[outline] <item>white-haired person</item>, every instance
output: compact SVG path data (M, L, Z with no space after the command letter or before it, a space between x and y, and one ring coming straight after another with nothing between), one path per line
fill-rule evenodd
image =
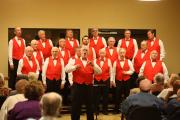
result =
M59 112L62 106L62 97L58 94L54 92L49 92L51 93L47 93L43 95L41 99L40 104L42 115L40 119L41 120L58 120L58 118Z
M28 76L29 72L34 72L38 75L36 76L39 76L39 68L40 70L39 64L36 58L34 57L33 52L34 51L32 47L29 46L25 48L25 54L23 58L21 59L20 59L18 67L17 74L18 76L25 75L23 76Z
M53 46L53 44L51 40L46 38L46 32L43 30L39 30L38 33L39 40L38 41L38 50L42 51L44 59L44 60L49 57L51 56L51 50Z
M131 81L130 83L131 75L133 74L134 70L132 62L128 59L127 60L125 56L126 54L126 50L124 48L120 48L119 52L119 56L117 60L114 62L113 67L113 71L114 77L112 85L113 84L114 84L115 90L115 104L114 113L119 113L119 110L120 104L124 98L125 99L128 95L129 96L130 89L130 85Z

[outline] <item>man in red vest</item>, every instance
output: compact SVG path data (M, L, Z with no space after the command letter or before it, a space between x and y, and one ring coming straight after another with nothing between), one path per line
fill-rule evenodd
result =
M90 40L89 46L94 48L96 53L96 57L98 58L99 57L98 53L99 55L99 50L103 48L107 47L106 41L104 37L99 36L99 33L97 32L99 32L97 28L93 28L91 31L92 37Z
M61 91L60 90L64 88L65 80L65 76L64 63L63 59L58 56L59 49L57 47L53 47L51 51L52 56L51 56L45 60L45 62L43 66L42 75L43 84L47 87L47 92L56 92L60 94Z
M114 60L115 62L118 58L118 54L119 48L114 46L116 41L114 37L109 37L108 40L108 47L104 48L102 48L106 50L106 57L110 59L113 66Z
M118 45L119 48L124 48L126 51L126 58L132 60L132 59L134 55L138 50L138 47L136 39L131 38L131 31L127 29L128 30L125 30L124 34L125 38L119 40Z
M69 29L67 30L66 31L66 48L70 51L70 55L73 56L75 55L75 48L79 46L79 41L73 37L73 31Z
M38 80L42 80L42 67L44 63L44 58L42 52L43 51L41 51L37 48L38 44L38 41L36 40L32 40L31 43L31 47L32 47L34 51L33 52L34 57L36 58L39 64L40 70L39 72L39 76Z
M158 60L163 60L164 57L165 59L165 50L162 40L158 39L160 38L155 37L155 30L148 30L147 34L148 38L147 43L148 41L148 49L150 52L154 50L156 50L158 53Z
M89 42L89 38L86 34L84 37L83 35L82 41L82 45L80 46L85 47L87 47L89 52L88 55L88 59L92 60L96 59L96 55L95 51L93 47L90 47Z
M46 38L46 34L44 30L39 30L38 34L39 38L38 43L38 48L41 52L42 51L44 59L44 60L49 57L51 56L51 50L53 46L53 44L51 40Z
M23 58L21 59L20 59L18 67L17 74L18 76L22 75L26 76L31 72L33 72L37 74L38 77L39 75L39 68L40 70L39 64L35 57L34 58L33 51L34 51L32 47L29 46L25 48L25 54Z
M138 77L139 71L144 61L149 60L150 60L150 53L147 48L147 41L143 40L141 43L141 47L137 52L136 54L135 52L135 55L132 61L132 62L134 66L135 71L133 75L133 81L132 82L134 88L136 85L135 81L134 80L136 80Z
M116 87L115 98L115 107L114 111L115 113L119 113L119 108L120 104L124 98L125 98L129 95L130 89L130 80L132 73L133 75L134 70L132 62L128 59L125 58L126 52L127 51L123 48L120 48L119 53L119 58L114 62L113 66L114 82L114 86Z
M14 30L15 37L10 40L9 43L9 59L10 71L8 83L9 88L13 89L14 91L15 87L16 79L17 75L17 71L19 60L23 57L25 48L26 46L25 40L21 37L22 33L22 31L20 27L16 27Z
M153 83L154 81L154 76L158 73L162 73L164 76L166 82L169 78L168 75L168 71L166 67L165 63L159 60L158 59L158 52L156 50L152 50L154 51L151 51L150 56L150 60L145 61L142 65L140 69L139 76L143 76L145 77Z
M108 113L108 96L110 85L111 82L109 81L113 81L112 66L111 61L110 59L106 57L106 53L105 49L101 49L100 51L99 49L99 54L100 56L95 61L98 66L102 69L102 73L94 76L95 79L94 80L95 92L94 90L95 94L95 108L97 113L99 113L99 108L100 100L101 96L103 98L102 102L103 106L103 114L107 115Z
M76 59L73 61L69 61L68 65L66 67L66 72L73 72L73 77L72 96L72 105L71 120L80 120L81 108L82 103L85 103L87 110L86 109L87 116L87 120L94 120L93 109L93 99L92 101L93 93L93 88L92 83L93 85L94 74L101 74L102 72L101 68L93 61L88 60L88 49L84 48L83 47L81 53L81 57L80 59Z

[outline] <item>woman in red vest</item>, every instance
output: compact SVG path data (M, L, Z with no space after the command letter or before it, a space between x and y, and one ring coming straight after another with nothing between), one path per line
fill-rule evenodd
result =
M66 72L72 72L73 76L72 96L72 106L71 119L74 120L80 120L81 109L81 105L84 103L86 106L87 110L87 120L94 120L93 109L93 85L94 74L101 74L102 72L101 68L93 61L88 60L88 48L87 50L84 46L81 51L81 57L80 59L76 59L69 61L68 65L66 67Z
M29 46L25 48L25 56L21 59L20 59L18 67L17 74L18 76L21 75L27 76L29 73L29 72L33 72L37 74L38 77L39 75L39 71L40 67L39 69L39 64L35 57L33 55L33 48Z
M107 47L106 41L104 37L99 36L98 29L97 28L93 28L91 32L92 36L91 40L90 38L90 42L89 46L94 48L96 53L96 56L98 59L99 55L99 50L103 48Z
M64 63L62 59L58 56L59 49L57 47L53 47L51 51L52 56L51 56L45 60L45 61L42 72L42 77L43 83L46 87L47 85L47 92L56 92L60 94L60 90L64 88L65 80L65 76Z
M15 88L16 79L17 75L17 71L19 60L23 57L25 48L26 46L25 40L21 37L22 33L22 31L20 27L16 27L14 30L14 34L16 35L14 38L9 41L9 63L10 67L9 72L10 70L9 74L10 73L9 75L8 86L12 89L14 90Z
M103 106L102 110L103 112L103 114L107 115L108 113L108 96L110 85L111 82L109 81L113 81L112 66L111 61L110 59L106 57L106 53L105 49L101 49L99 52L100 57L95 60L95 61L98 66L102 69L102 73L94 76L95 80L94 78L94 86L96 86L94 90L95 94L94 93L95 101L95 107L96 105L95 109L98 114L99 112L99 108L100 100L101 96L103 98L102 102Z
M42 67L44 63L44 58L42 52L43 51L41 51L37 48L38 44L38 41L36 40L32 40L31 43L31 47L32 47L34 51L33 52L34 57L36 58L38 62L40 67L39 76L38 80L42 80Z
M139 76L143 76L145 77L152 82L154 82L154 76L158 73L162 73L164 76L166 82L169 78L168 75L168 71L164 62L159 60L158 59L158 52L156 50L152 50L154 51L151 51L150 56L150 60L148 60L143 63L141 68L140 69Z
M125 30L124 34L125 38L119 40L118 45L119 48L124 48L126 51L126 58L132 60L132 59L134 55L138 50L138 47L136 39L131 38L131 31L127 29L128 30Z
M133 75L134 70L133 65L131 61L125 58L126 52L127 51L123 48L120 48L119 52L119 56L118 60L115 61L113 65L113 69L114 79L115 77L114 82L114 86L116 87L115 98L115 107L114 111L115 113L119 113L119 108L120 104L124 98L125 99L129 94L130 90L130 80L132 73Z
M156 59L160 60L164 60L162 59L165 58L165 50L162 40L158 39L160 38L155 37L155 30L151 30L153 29L149 30L148 30L147 34L148 38L147 42L148 44L148 49L150 52L154 50L156 50L158 53L158 58Z
M46 35L44 30L39 30L38 35L40 39L38 41L38 48L41 52L42 51L44 59L45 59L51 56L51 50L53 46L53 44L51 40L46 38Z
M75 55L75 48L79 46L79 41L73 37L73 31L68 29L67 31L66 29L66 48L70 51L70 55L73 56Z

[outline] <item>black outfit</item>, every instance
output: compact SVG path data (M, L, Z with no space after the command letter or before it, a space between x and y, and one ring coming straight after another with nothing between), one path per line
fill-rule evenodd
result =
M61 80L57 80L53 79L54 80L48 80L50 79L46 78L47 92L55 92L59 94L61 93L60 87L61 85Z
M86 106L87 120L94 120L93 109L93 86L91 85L81 84L73 83L72 90L72 105L71 120L80 120L81 109L81 105L84 103Z

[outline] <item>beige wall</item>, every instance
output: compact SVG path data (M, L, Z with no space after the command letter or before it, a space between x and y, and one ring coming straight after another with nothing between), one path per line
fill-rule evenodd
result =
M81 36L87 33L87 29L90 27L115 28L156 28L159 36L163 40L167 53L165 61L170 72L180 72L180 65L178 64L180 60L180 54L179 56L180 46L179 38L180 30L180 17L179 13L180 9L180 0L165 0L161 2L152 2L154 3L146 2L139 2L136 0L0 0L0 40L0 72L7 74L8 68L7 69L8 63L8 28L17 26L29 28L33 27L44 28L81 28Z

